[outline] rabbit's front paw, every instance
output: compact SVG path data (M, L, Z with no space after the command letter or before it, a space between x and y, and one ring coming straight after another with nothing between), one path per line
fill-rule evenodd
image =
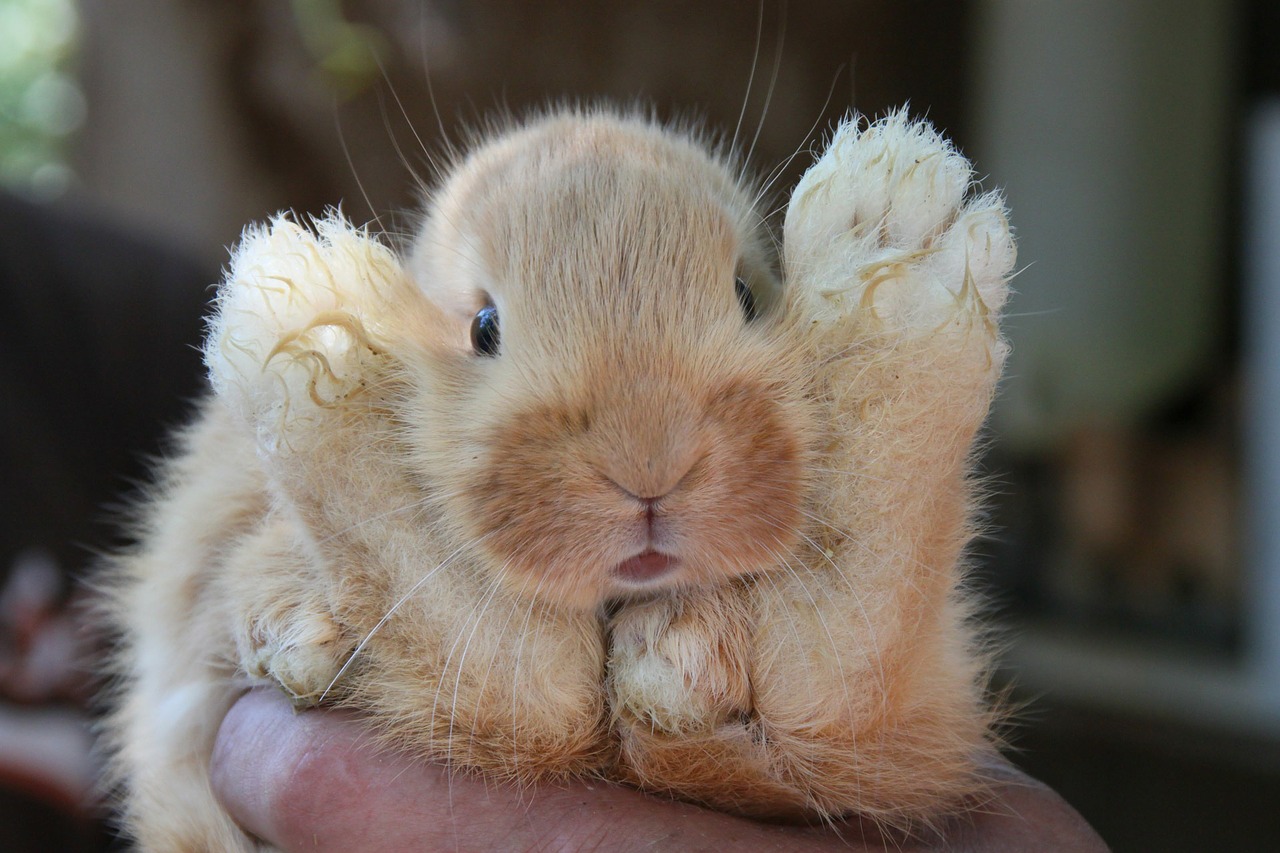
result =
M753 709L750 668L754 612L749 586L732 584L713 590L690 592L673 599L629 605L612 620L608 689L619 748L618 777L648 790L668 794L726 811L762 817L792 818L805 813L806 794L775 776L766 728Z
M885 332L905 336L977 329L983 349L997 341L996 318L1008 295L1008 279L1016 253L1001 198L992 192L966 200L973 174L968 162L927 123L910 121L902 111L868 125L855 118L840 126L823 156L810 168L796 188L787 212L785 238L788 276L811 313L819 321L856 315L864 332Z
M316 705L330 694L353 650L352 641L333 616L325 593L329 588L322 573L307 555L292 523L278 516L242 543L230 558L225 579L233 608L233 631L240 670L252 679L273 681L299 706Z
M745 715L750 709L750 689L747 672L750 643L750 624L746 603L735 587L630 605L617 614L611 625L609 684L613 714L621 726L670 735L690 734Z
M257 679L267 679L277 684L296 707L309 707L317 705L328 696L334 687L351 650L337 627L328 616L297 607L284 624L259 621L251 627L242 642L241 667L250 676Z

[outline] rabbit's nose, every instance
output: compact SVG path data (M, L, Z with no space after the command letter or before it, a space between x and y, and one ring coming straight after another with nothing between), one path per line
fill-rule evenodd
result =
M643 477L635 477L644 480L642 484L632 484L632 478L620 473L606 471L602 474L612 485L629 498L637 502L650 518L654 515L663 499L678 489L695 463L691 460L674 468L667 462L657 465L650 466ZM663 483L655 488L652 483ZM660 467L667 470L659 471Z

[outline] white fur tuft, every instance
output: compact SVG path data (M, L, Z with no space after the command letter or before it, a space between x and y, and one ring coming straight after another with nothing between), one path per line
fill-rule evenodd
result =
M256 425L259 438L269 449L298 422L355 392L368 374L368 361L380 355L385 324L396 315L387 300L402 272L393 252L335 213L305 229L281 213L266 226L249 226L235 250L217 297L217 307L205 348L205 360L214 392L248 422Z
M848 118L837 130L822 157L806 172L794 191L785 222L786 263L789 282L816 318L832 320L864 310L895 329L928 332L955 316L957 306L970 308L984 316L998 312L1007 297L1007 279L1016 255L1000 196L991 192L963 202L972 181L972 168L953 146L926 122L912 120L901 110L869 125L859 117Z

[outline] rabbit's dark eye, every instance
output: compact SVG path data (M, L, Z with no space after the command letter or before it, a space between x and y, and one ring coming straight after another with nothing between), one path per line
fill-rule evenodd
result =
M755 320L759 315L755 297L746 282L742 277L735 278L735 290L738 302L747 322Z
M472 321L470 333L472 346L477 354L485 356L496 356L499 350L500 338L498 311L494 305L490 304L482 308L477 313Z

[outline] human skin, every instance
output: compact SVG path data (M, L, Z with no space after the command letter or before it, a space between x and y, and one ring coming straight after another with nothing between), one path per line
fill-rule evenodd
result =
M359 719L330 709L296 713L279 692L261 689L248 692L230 710L219 729L210 775L215 792L232 816L249 832L285 851L531 850L654 851L887 851L1102 851L1108 849L1094 831L1053 791L1006 764L993 765L988 772L994 781L991 799L943 828L942 835L918 839L886 838L859 824L805 827L764 824L650 796L613 784L587 781L522 790L450 773L438 765L377 750Z

